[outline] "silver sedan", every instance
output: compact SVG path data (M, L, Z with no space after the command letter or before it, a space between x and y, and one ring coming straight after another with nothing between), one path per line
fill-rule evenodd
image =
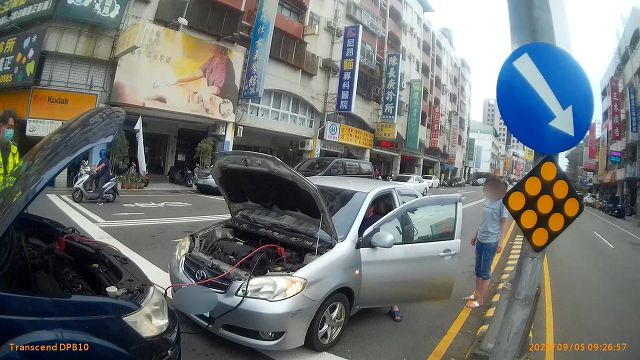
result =
M442 300L451 297L460 245L462 210L460 195L421 196L417 191L400 184L348 177L318 177L306 178L276 158L268 155L235 151L219 155L213 170L213 176L230 209L231 218L189 235L179 243L169 267L172 284L191 284L198 281L205 287L199 296L203 302L213 299L210 312L188 314L194 321L219 336L250 347L267 350L283 350L305 345L318 351L326 350L338 342L351 316L363 308L381 307L406 302ZM178 286L174 298L185 288Z

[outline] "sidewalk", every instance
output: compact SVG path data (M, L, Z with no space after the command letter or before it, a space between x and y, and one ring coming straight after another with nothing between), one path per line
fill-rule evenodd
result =
M121 189L117 190L122 194L143 194L149 192L153 192L160 191L176 193L188 192L188 193L196 191L194 187L189 187L181 185L170 183L150 183L146 188L142 189L135 189L129 190ZM69 187L59 188L50 187L46 187L44 192L50 193L54 193L71 194L73 188Z

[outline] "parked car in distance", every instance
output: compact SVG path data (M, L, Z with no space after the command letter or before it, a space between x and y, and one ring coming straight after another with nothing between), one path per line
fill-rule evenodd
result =
M464 178L457 177L452 180L453 181L452 186L455 187L464 187L466 186L466 182Z
M440 186L440 182L438 177L435 175L422 175L423 180L427 183L430 188L437 188Z
M196 175L195 182L194 184L199 192L205 194L211 194L219 192L218 186L214 179L212 175L212 167L207 168L199 169Z
M392 182L405 185L411 187L418 192L424 196L428 195L429 184L420 176L412 174L400 174L392 177Z
M472 184L474 186L484 186L484 183L485 185L487 179L483 177L482 178L478 178L473 181Z
M584 205L593 207L594 206L596 201L596 197L594 194L588 193L585 197L584 195L583 201Z
M188 284L221 276L236 264L240 264L228 275L204 284L205 296L218 298L215 307L206 313L187 315L203 328L222 337L249 347L265 350L284 350L306 345L318 351L325 351L337 343L342 335L351 315L364 308L385 307L396 303L443 300L450 297L458 269L456 264L460 250L462 215L461 195L457 194L422 197L413 189L397 183L349 177L319 176L306 178L271 155L233 151L220 154L214 166L213 174L229 207L231 217L185 237L177 246L169 266L169 273L172 284ZM370 208L379 219L367 229L359 229ZM273 248L258 251L255 257L248 255L265 245ZM184 288L177 288L174 298L179 297Z
M99 359L180 359L180 339L177 315L168 305L163 295L131 258L112 246L79 233L76 229L47 218L27 213L26 208L40 193L49 181L67 167L70 159L75 159L87 150L110 142L125 121L125 112L119 108L101 107L89 111L59 128L41 141L22 158L23 163L8 175L14 178L12 185L0 188L0 346L0 358L75 359L84 356ZM18 344L31 351L10 351L10 344ZM57 347L57 351L33 351L36 346L43 350L48 346ZM74 345L65 352L60 345Z
M368 161L352 159L327 157L321 157L317 158L307 159L299 163L294 169L306 176L345 176L358 177L373 178L373 165Z

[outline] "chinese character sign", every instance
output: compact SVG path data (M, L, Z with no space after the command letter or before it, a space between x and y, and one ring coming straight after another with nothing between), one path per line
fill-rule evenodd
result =
M360 46L362 31L362 25L357 25L353 26L348 26L344 28L344 35L339 77L338 82L336 108L337 112L353 112L358 77L360 50Z
M45 30L38 29L23 32L17 35L0 38L0 87L22 85L33 83L43 41Z
M622 139L622 133L621 108L621 102L620 95L617 78L611 78L610 83L610 88L611 104L609 112L612 126L611 127L611 140L615 141Z
M530 162L534 161L535 154L533 149L527 148L525 148L525 156L526 160Z
M451 121L450 133L448 146L449 152L449 163L455 163L457 151L458 144L459 128L459 120L457 116L454 116Z
M366 148L373 148L374 134L361 129L342 124L341 123L339 134L339 142L342 143L356 146Z
M588 159L591 160L595 160L596 158L597 147L596 144L596 132L595 123L592 123L590 127L588 138Z
M257 98L262 97L263 93L266 74L265 70L268 62L275 22L278 4L278 0L260 0L258 5L255 23L253 29L249 52L249 56L247 60L246 69L244 80L242 85L241 98Z
M440 125L440 105L435 105L433 108L432 119L431 134L430 143L430 147L435 148L439 148Z
M636 100L637 98L637 94L636 90L633 86L629 86L629 104L630 110L629 108L630 133L638 133L638 125L637 108L637 104Z
M10 27L15 26L19 28L28 23L36 20L40 20L46 17L50 17L53 13L53 9L55 4L54 0L0 0L0 33L7 31Z
M382 121L395 122L397 110L399 85L400 67L400 60L401 62L400 54L392 53L387 55L385 79L383 91L382 116Z
M407 124L405 148L414 150L418 150L419 140L419 130L421 114L422 96L423 87L421 78L420 79L410 81L410 89L409 110Z
M396 141L396 136L397 130L395 122L378 122L374 125L376 125L376 129L375 138L379 140L385 140Z

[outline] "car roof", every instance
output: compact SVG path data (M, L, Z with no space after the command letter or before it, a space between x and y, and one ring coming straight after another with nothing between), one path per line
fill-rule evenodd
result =
M376 189L395 188L403 186L391 182L367 178L363 178L343 176L316 176L307 178L316 185L330 187L341 188L349 190L368 193Z

